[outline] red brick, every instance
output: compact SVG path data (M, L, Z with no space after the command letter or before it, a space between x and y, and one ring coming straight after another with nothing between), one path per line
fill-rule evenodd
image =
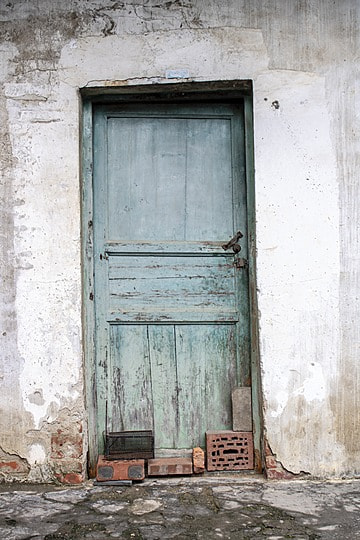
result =
M271 480L289 480L294 479L294 474L290 472L287 471L280 466L276 469L267 469L266 472L267 478Z
M207 471L228 470L248 470L254 468L254 460L253 437L252 432L217 431L206 432L207 460Z
M294 479L297 475L287 470L282 466L281 462L276 459L276 454L273 453L269 444L267 440L265 440L265 446L264 444L265 454L265 470L267 478L271 480L285 480Z
M3 468L15 471L18 471L19 469L19 464L15 461L3 461L5 462L0 462L0 468Z
M68 473L64 475L57 473L59 474L55 474L55 476L58 480L60 483L67 484L81 484L84 480L84 478L82 474L74 473Z
M0 461L0 466L1 472L5 474L12 473L26 473L30 470L25 460L14 455L10 457L14 459L10 459L8 458Z
M65 432L63 433L59 430L51 435L51 459L73 458L77 458L82 455L83 447L83 442L81 434L72 435Z
M106 460L102 454L98 457L96 477L97 481L122 480L143 480L145 477L145 459L129 460Z
M203 450L199 447L197 447L193 449L193 470L195 474L199 474L204 472L205 470L205 454Z
M148 476L161 476L184 475L191 475L193 471L192 462L192 458L170 458L148 459Z
M78 484L82 483L84 479L83 478L82 474L74 473L69 473L64 476L64 478L63 483L68 484Z
M83 473L83 463L80 461L72 459L57 459L52 461L52 467L55 472L64 475L68 473Z
M276 460L273 456L266 456L265 460L266 464L266 468L275 469L277 468L278 464Z
M267 441L265 439L265 446L264 444L265 451L265 455L268 456L273 456L273 454L269 445Z

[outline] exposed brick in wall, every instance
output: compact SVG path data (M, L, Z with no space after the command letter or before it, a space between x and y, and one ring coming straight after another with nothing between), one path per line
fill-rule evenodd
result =
M70 434L67 432L62 432L62 430L58 428L57 432L51 435L51 459L78 458L81 456L83 443L81 434Z
M75 473L68 473L63 475L63 474L58 473L54 475L58 481L63 484L73 485L76 484L81 484L84 480L85 479L83 474Z
M2 481L15 480L20 481L26 478L30 469L30 467L26 460L14 454L10 454L4 451L0 447L0 482Z
M265 458L265 472L267 479L272 480L287 480L296 479L300 478L309 474L309 473L302 472L298 474L293 473L284 468L280 461L276 460L276 454L273 453L269 444L266 438L264 442Z
M83 428L81 422L74 422L64 426L57 423L52 427L51 440L51 447L50 460L53 473L57 481L66 484L77 484L83 482L86 476L85 465L83 459Z

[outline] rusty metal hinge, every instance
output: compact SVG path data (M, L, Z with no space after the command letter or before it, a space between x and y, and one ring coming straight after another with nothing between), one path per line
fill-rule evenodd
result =
M237 258L235 261L235 266L237 269L248 268L248 260L244 258Z

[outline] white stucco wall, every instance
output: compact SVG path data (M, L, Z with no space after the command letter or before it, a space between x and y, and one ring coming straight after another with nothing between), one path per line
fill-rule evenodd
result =
M273 452L287 470L322 476L354 475L360 472L358 285L359 281L358 202L359 143L358 86L359 5L355 0L335 3L329 0L236 1L192 0L186 3L133 1L123 5L109 0L74 0L71 4L40 0L34 3L20 0L0 5L0 22L4 38L0 45L0 103L2 151L0 161L2 208L1 261L2 373L0 399L2 418L0 448L3 476L38 480L82 473L85 461L86 439L83 376L80 245L80 111L79 87L167 82L166 70L184 68L192 81L252 79L254 84L255 164L257 239L257 268L261 369L266 437ZM64 449L62 432L70 433Z

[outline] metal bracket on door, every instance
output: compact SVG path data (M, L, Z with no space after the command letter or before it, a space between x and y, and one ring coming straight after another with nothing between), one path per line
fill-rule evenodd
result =
M241 249L241 247L238 243L238 242L243 236L244 235L240 232L242 231L237 231L233 237L225 244L222 245L222 248L225 250L232 248L234 253L239 253Z
M248 266L248 260L244 258L238 258L236 259L234 264L237 269L247 268Z

